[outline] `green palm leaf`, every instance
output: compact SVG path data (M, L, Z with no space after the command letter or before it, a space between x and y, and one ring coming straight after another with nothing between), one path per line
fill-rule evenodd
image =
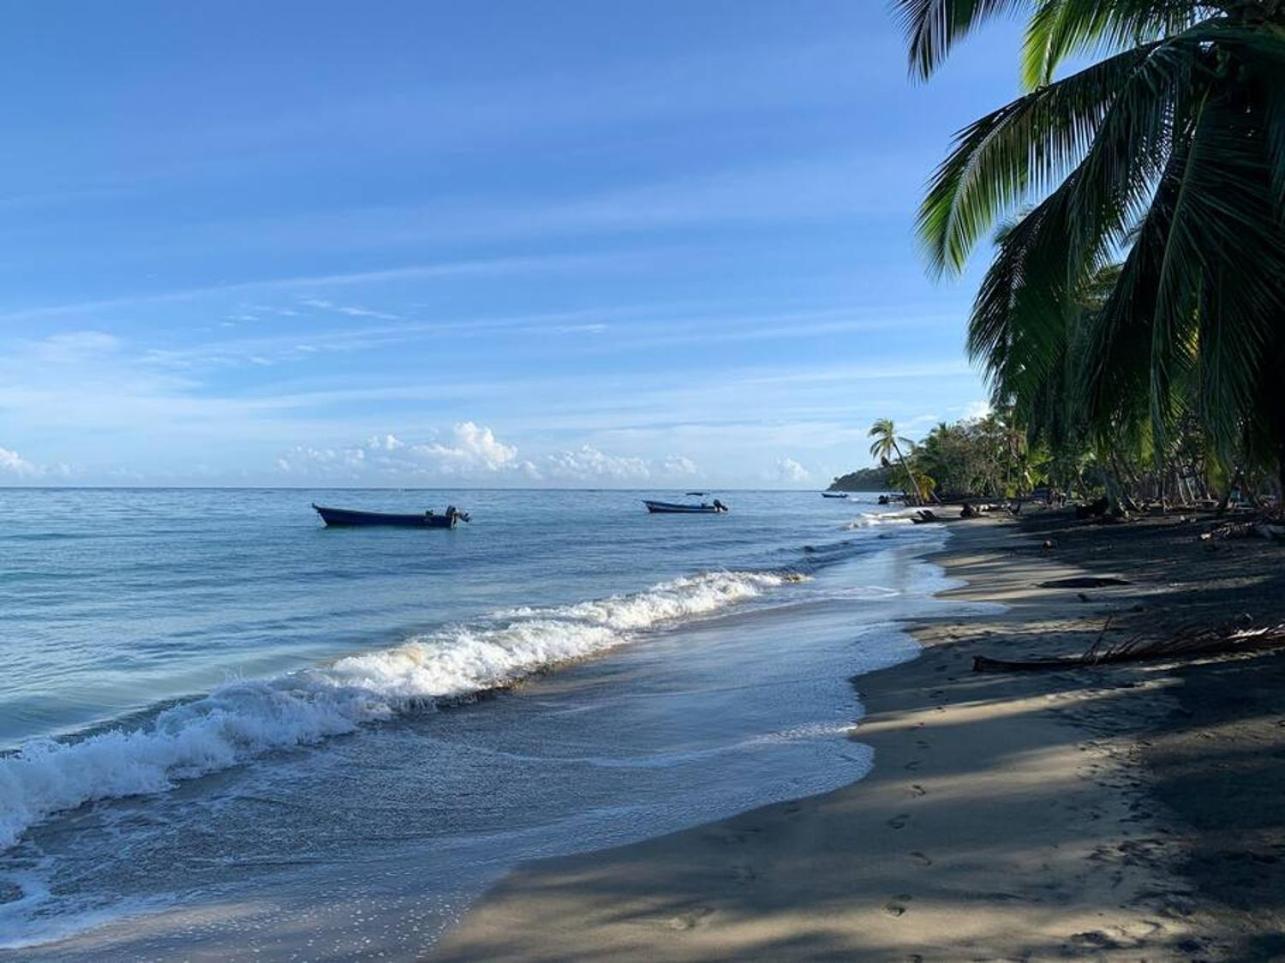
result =
M1213 11L1204 5L1182 0L1115 0L1109 3L1098 0L1038 0L1027 27L1022 55L1022 81L1029 89L1050 83L1057 68L1067 57L1082 53L1113 51L1128 46L1156 40L1182 31Z
M939 66L955 43L974 28L990 18L1015 11L1027 5L1026 0L895 0L894 8L907 33L912 69L925 79Z

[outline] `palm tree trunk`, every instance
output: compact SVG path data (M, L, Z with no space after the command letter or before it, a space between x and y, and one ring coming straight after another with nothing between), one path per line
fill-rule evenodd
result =
M1232 492L1243 487L1245 475L1242 468L1237 467L1228 483L1227 488L1219 502L1216 511L1220 514L1226 511L1230 504L1230 500Z
M909 483L914 492L915 503L918 504L923 500L923 494L918 483L905 458L895 440L893 442L893 448L906 475Z
M1277 380L1271 383L1274 390L1275 435L1277 443L1277 458L1278 508L1285 509L1285 387ZM1285 364L1285 336L1278 335L1277 349L1275 353L1275 365L1273 370L1279 372Z
M1285 507L1285 417L1283 417L1281 426L1278 430L1278 480L1279 491L1278 506Z
M1279 488L1278 497L1278 507L1285 508L1285 391L1278 386L1276 396L1276 412L1275 423L1278 461L1277 470L1277 480ZM1279 360L1277 370L1280 370L1280 363L1285 363L1285 346L1278 355Z

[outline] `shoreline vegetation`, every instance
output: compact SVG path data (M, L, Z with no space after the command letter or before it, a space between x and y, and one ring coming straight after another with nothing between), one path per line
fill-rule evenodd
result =
M1230 472L1204 450L1190 450L1188 462L1146 465L1150 453L1114 451L1105 461L1087 449L1067 459L1068 452L1055 453L1037 429L1025 424L1011 405L979 417L935 425L920 442L900 435L891 419L878 419L870 429L872 453L882 464L835 477L826 491L885 493L909 505L984 502L1004 502L1017 512L1027 500L1047 505L1075 502L1094 507L1090 514L1124 520L1132 514L1174 511L1215 511L1220 514L1237 509L1257 510L1270 523L1280 514L1281 493L1272 475L1235 468ZM1185 437L1183 443L1198 444L1199 438Z
M622 848L522 866L499 885L428 956L433 960L707 959L1094 959L1273 960L1285 954L1285 816L1276 804L1285 790L1285 731L1278 712L1285 656L1269 651L1037 672L973 672L974 657L1033 658L1080 653L1105 634L1163 639L1187 624L1212 622L1234 612L1256 621L1285 620L1285 578L1278 547L1260 540L1228 548L1200 539L1197 525L1181 517L1155 517L1120 526L1085 525L1070 511L1033 510L1021 518L993 517L951 523L952 540L931 560L965 583L942 594L945 600L1003 603L1002 612L968 615L954 610L907 625L924 649L919 659L852 680L867 711L851 737L876 749L874 772L834 793L754 810L727 820ZM1088 591L1058 585L1096 579Z

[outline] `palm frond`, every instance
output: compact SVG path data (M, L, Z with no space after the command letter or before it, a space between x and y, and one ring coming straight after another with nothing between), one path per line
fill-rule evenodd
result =
M1096 211L1092 218L1079 217L1077 236L1098 233L1098 220L1109 215L1118 221L1134 206L1148 177L1154 176L1153 156L1163 152L1177 101L1188 79L1199 45L1189 41L1151 44L1116 55L1067 78L1026 95L975 122L957 135L954 149L935 174L919 210L918 230L935 273L961 269L976 242L990 229L998 217L1030 195L1042 193L1080 165L1092 148L1097 148L1092 170L1080 179L1089 191L1076 205L1085 212Z
M1030 0L895 0L894 10L907 35L912 73L926 80L944 60L956 42L986 20L1014 12L1029 4Z
M1202 5L1185 0L1040 0L1027 25L1022 54L1022 82L1031 89L1050 83L1057 68L1067 58L1077 54L1118 50L1126 46L1154 41L1182 31L1198 21Z

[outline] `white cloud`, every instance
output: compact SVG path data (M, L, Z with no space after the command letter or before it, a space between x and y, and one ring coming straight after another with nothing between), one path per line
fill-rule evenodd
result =
M988 401L982 400L971 402L965 409L963 417L967 420L984 418L991 414L992 410L992 406Z
M391 433L380 436L373 436L366 442L366 447L378 450L393 451L406 447L405 443Z
M543 470L552 477L581 481L598 480L625 481L642 481L651 477L651 469L643 458L609 455L589 445L584 445L577 449L553 453L545 456L542 463Z
M519 459L517 447L500 441L491 428L467 421L456 424L445 438L412 443L390 433L375 434L361 444L331 447L299 445L280 455L274 462L277 472L303 478L382 479L449 479L471 481L634 484L650 480L690 478L699 474L699 467L687 456L672 455L656 460L607 452L588 444Z
M802 483L810 480L811 474L804 466L794 459L786 457L778 461L776 468L777 479L782 482L793 483Z
M329 311L352 317L395 321L401 319L400 315L376 310L356 305L342 305L326 299L316 298L304 298L297 301L302 306Z
M0 447L0 476L13 476L21 478L34 478L43 473L41 469L12 450Z
M88 330L56 334L34 342L28 342L27 346L34 358L44 363L63 365L87 361L99 356L115 352L119 346L119 340L110 334L99 331Z
M358 478L367 467L366 452L360 447L340 448L316 448L309 446L298 446L275 460L277 470L284 473L297 473L327 477L341 476L351 478Z
M693 476L700 473L698 466L690 459L684 456L676 455L670 455L661 462L661 470L665 475L686 476Z
M608 252L603 254L518 256L423 264L335 274L288 276L224 283L138 295L56 304L0 313L0 321L12 321L69 314L82 314L108 309L147 305L197 301L206 297L256 291L290 290L303 287L352 286L400 281L431 280L444 278L505 276L515 274L582 271L597 266L608 266L638 263L638 256Z
M513 463L517 456L517 448L500 442L489 427L480 426L470 421L455 424L451 441L445 444L438 442L408 446L407 453L427 467L435 467L447 474L466 473L472 471L496 472Z
M0 480L32 480L36 479L57 481L72 478L75 473L71 466L62 463L52 464L37 464L23 457L15 450L0 447Z
M547 329L552 333L573 334L581 333L586 334L597 334L602 333L608 330L608 325L604 323L586 323L582 324L573 324L555 325Z
M517 448L499 441L491 428L468 421L456 424L447 440L410 444L390 433L372 436L359 446L327 447L297 446L275 460L276 471L292 474L355 477L371 473L389 476L430 476L451 477L488 475L512 469L522 471L526 468L516 462Z

